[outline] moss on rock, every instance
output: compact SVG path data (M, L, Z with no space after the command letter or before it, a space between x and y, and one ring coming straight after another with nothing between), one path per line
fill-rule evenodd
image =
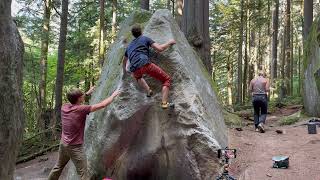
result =
M284 117L279 120L279 124L282 125L290 125L294 124L300 120L301 118L301 111L299 111L291 115L287 116Z
M228 127L243 127L243 125L242 118L237 115L224 110L223 111L223 112L225 123Z

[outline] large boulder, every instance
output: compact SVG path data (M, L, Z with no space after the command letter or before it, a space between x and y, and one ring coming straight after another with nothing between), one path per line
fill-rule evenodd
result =
M227 147L227 131L220 106L214 90L214 86L200 59L191 47L168 10L157 10L152 17L148 12L135 12L122 26L117 40L110 49L97 88L91 100L91 104L97 103L108 96L117 88L121 88L123 92L111 105L103 110L93 113L88 117L85 132L85 148L88 160L89 171L93 179L98 179L105 175L120 180L152 179L197 180L213 179L220 168L220 164L217 158L216 149ZM161 54L155 54L154 61L172 77L172 85L169 98L176 104L174 109L163 110L160 106L161 98L161 83L149 78L145 78L156 94L152 98L148 98L132 77L123 77L121 61L124 53L124 39L131 39L130 28L136 21L145 26L143 34L162 44L173 37L178 43Z
M309 36L304 46L305 46L304 61L304 83L303 92L304 98L303 96L305 110L309 115L313 116L320 117L320 64L319 57L320 59L319 37L318 37L320 30L320 17L318 17L314 22L310 31Z

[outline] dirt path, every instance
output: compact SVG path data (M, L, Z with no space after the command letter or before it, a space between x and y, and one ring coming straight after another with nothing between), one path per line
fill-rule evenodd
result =
M36 158L36 159L23 163L17 165L16 167L15 176L15 180L46 180L48 176L56 161L57 156L58 158L58 153L56 152L50 152L45 155ZM65 178L62 178L65 177L67 173L68 172L63 171L60 180L65 180Z
M295 106L290 108L281 109L272 114L268 115L266 127L267 130L265 134L256 133L251 125L243 128L243 131L237 131L233 129L229 129L229 136L230 148L236 148L238 153L238 158L231 161L230 174L231 174L240 180L320 180L320 158L319 154L320 150L320 134L308 135L306 126L299 125L299 123L295 125L278 127L277 122L280 117L292 114L298 110ZM28 162L20 164L16 167L16 180L42 180L46 179L51 169L54 165L57 157L57 152L52 152ZM273 169L271 158L277 155L289 155L290 165L289 169ZM278 129L284 130L285 134L278 134L274 131ZM63 176L65 176L67 172L63 172ZM59 178L63 180L66 178Z
M270 115L268 117L266 126L267 131L263 134L254 131L252 126L245 127L242 131L237 131L233 129L229 129L229 137L230 147L238 149L238 157L231 162L231 166L230 168L231 174L241 180L320 180L320 158L319 154L320 150L320 134L311 135L307 133L307 127L299 123L295 125L287 126L280 126L276 125L279 117L292 114L296 111L295 108L288 108ZM272 162L271 158L277 155L284 155L289 156L290 165L288 169L276 169L272 168ZM277 134L274 130L280 129L286 132L283 134Z

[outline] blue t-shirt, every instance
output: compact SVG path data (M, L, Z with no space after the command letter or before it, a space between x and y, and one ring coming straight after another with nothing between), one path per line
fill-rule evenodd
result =
M156 43L153 40L145 36L141 36L143 35L140 36L132 41L128 46L125 53L125 58L126 56L129 60L130 64L130 69L129 67L130 72L134 72L135 71L139 68L149 63L150 63L149 51L149 47L154 43Z

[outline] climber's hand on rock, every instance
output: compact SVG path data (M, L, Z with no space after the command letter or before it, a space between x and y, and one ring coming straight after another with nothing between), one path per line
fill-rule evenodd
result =
M171 39L171 41L170 39L168 43L171 45L177 44L175 43L177 42L173 39Z

